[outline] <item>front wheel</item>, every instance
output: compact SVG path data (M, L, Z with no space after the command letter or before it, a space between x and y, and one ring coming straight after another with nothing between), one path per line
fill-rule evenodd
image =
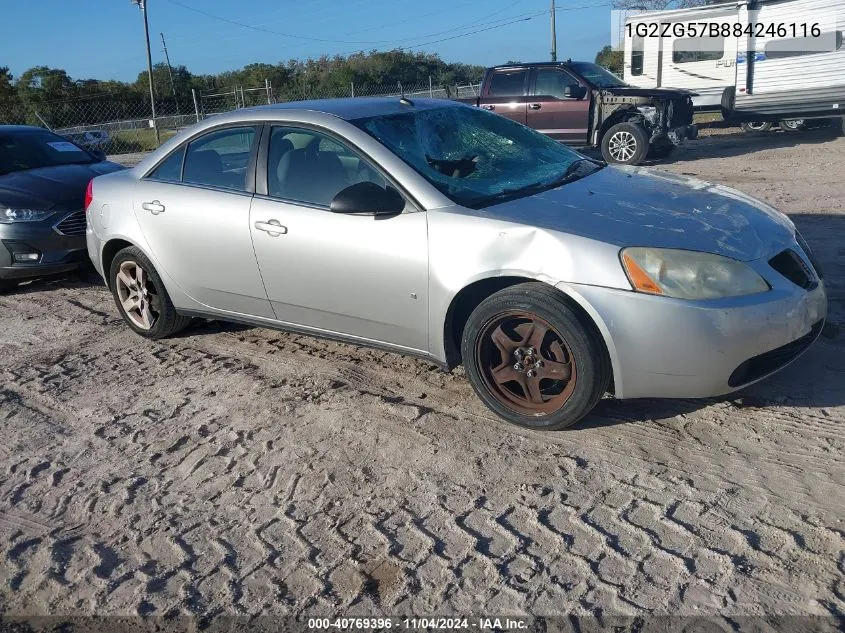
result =
M629 122L623 122L615 125L608 129L601 140L601 152L606 162L611 163L634 165L640 164L646 158L649 148L649 143L647 134L643 127L635 123Z
M463 361L472 387L481 400L494 412L507 421L522 427L540 430L558 430L572 425L590 412L607 389L611 372L610 363L594 327L572 308L563 294L544 283L532 282L510 287L491 295L472 312L464 330L461 345Z
M191 321L190 317L179 315L176 311L159 276L148 258L137 247L127 247L117 253L110 267L110 286L117 306L123 319L135 333L147 338L156 339L168 337L184 329Z

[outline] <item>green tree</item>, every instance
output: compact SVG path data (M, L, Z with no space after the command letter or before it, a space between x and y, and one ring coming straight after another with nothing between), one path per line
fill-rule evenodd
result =
M620 50L613 50L611 46L607 45L596 54L595 63L620 76L623 74L624 53Z

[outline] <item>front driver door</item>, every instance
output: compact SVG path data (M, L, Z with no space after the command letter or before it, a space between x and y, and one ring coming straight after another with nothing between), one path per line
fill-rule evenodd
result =
M211 131L174 151L147 176L139 181L134 191L134 210L144 236L150 247L156 266L176 283L190 297L206 306L237 313L272 318L273 313L266 295L253 251L249 220L250 205L254 186L254 158L257 148L258 128L240 125Z
M387 183L381 173L354 151L327 133L302 128L272 127L267 144L267 172L266 195L255 195L249 217L255 251L271 304L279 321L312 329L401 346L408 349L428 351L428 263L426 214L407 204L405 212L395 216L347 215L330 212L329 205L335 194L353 183L368 180L383 186Z
M576 145L586 144L588 133L590 104L589 91L584 89L576 78L562 69L551 67L538 67L535 72L533 84L532 95L529 99L527 117L529 126L557 140Z

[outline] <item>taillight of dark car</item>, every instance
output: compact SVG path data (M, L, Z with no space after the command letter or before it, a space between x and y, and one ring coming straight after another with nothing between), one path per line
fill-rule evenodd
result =
M93 200L93 178L88 184L86 190L84 200L84 210L87 212L88 209Z

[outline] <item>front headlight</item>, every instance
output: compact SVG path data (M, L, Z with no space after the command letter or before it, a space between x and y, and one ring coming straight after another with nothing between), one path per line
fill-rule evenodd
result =
M718 255L708 253L675 249L634 247L621 250L621 257L624 269L634 289L641 292L683 299L699 300L748 295L767 291L771 288L766 281L749 266L739 261Z
M4 208L0 207L0 223L8 224L22 222L37 222L45 219L54 213L53 211L45 210Z

